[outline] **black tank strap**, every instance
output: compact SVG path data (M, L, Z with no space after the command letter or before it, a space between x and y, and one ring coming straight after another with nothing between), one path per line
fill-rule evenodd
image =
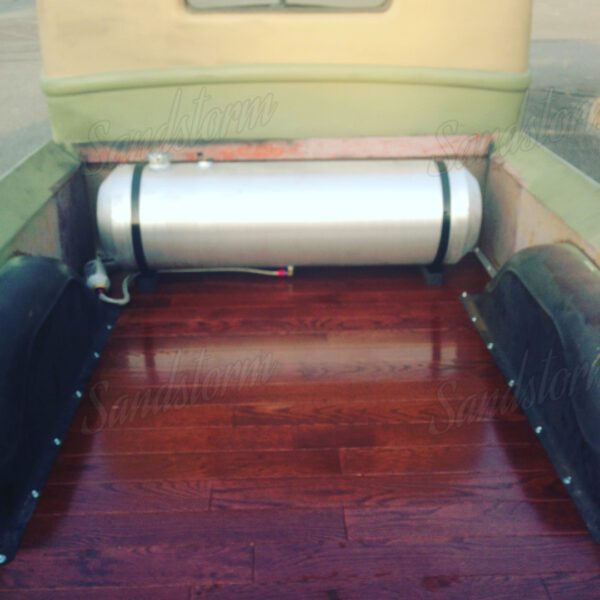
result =
M140 193L142 176L145 164L135 164L132 180L131 199L131 233L134 255L139 270L142 274L150 272L149 270L144 251L143 246L140 222Z
M442 225L439 244L437 252L431 267L432 270L438 270L442 268L447 252L450 238L451 220L451 192L449 176L447 166L444 161L435 161L440 174L443 197L443 212Z

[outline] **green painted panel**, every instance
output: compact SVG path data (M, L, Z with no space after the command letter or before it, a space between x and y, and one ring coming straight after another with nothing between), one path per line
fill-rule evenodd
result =
M64 78L51 78L43 80L43 90L49 96L59 96L138 88L172 87L203 84L307 82L384 83L407 84L473 88L504 91L527 91L531 79L529 73L511 73L450 69L413 68L373 65L257 65L253 66L229 66L202 68L176 68L160 70L128 71Z
M277 67L192 69L134 73L121 73L46 81L45 86L56 141L73 143L89 143L109 141L161 143L168 140L205 141L223 139L260 139L386 135L444 135L452 133L493 133L517 124L529 77L527 73L510 74L428 69L402 69L390 67L281 66Z

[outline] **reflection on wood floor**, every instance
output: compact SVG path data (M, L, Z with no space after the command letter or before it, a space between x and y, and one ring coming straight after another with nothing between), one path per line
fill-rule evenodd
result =
M461 305L459 292L481 290L487 277L471 256L460 265L450 269L443 288L426 288L418 270L393 268L300 270L294 279L274 280L243 276L165 277L154 294L138 294L124 312L94 376L15 561L0 571L0 598L151 598L349 599L597 598L600 549L594 544Z

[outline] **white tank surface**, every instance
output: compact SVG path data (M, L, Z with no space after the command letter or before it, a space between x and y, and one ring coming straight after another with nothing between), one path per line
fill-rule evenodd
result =
M476 245L481 227L482 199L478 182L466 168L454 165L448 169L441 162L394 160L338 160L334 161L303 161L167 163L161 160L146 166L119 165L100 186L97 208L98 227L103 251L126 268L160 270L210 267L304 265L355 265L456 263Z

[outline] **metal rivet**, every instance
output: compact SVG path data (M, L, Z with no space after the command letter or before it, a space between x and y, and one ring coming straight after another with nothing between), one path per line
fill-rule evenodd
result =
M515 386L515 380L511 379L512 380L509 380L508 384L509 388L514 388Z
M541 434L543 430L542 426L537 426L534 431L535 431L536 435L540 435Z
M475 323L476 323L478 319L477 318L476 316L473 316L471 319L472 322Z
M563 478L563 481L564 485L569 486L572 482L572 477L570 476L566 476L568 477Z
M7 562L7 556L3 554L0 554L0 565L1 565Z
M36 490L34 490L31 492L31 496L35 499L38 499L40 497L40 493Z
M463 291L461 295L462 298L466 298L468 297L468 293L465 291Z
M78 398L82 398L82 392L79 390L78 390L75 392L75 396Z
M53 442L55 446L59 447L62 443L61 439L59 438L54 438Z
M494 344L491 342L487 344L487 348L488 350L492 350L494 348Z
M100 355L98 352L94 352L93 356L95 356L93 357L97 359L101 356Z
M108 324L106 327L107 330L112 330L112 325Z

